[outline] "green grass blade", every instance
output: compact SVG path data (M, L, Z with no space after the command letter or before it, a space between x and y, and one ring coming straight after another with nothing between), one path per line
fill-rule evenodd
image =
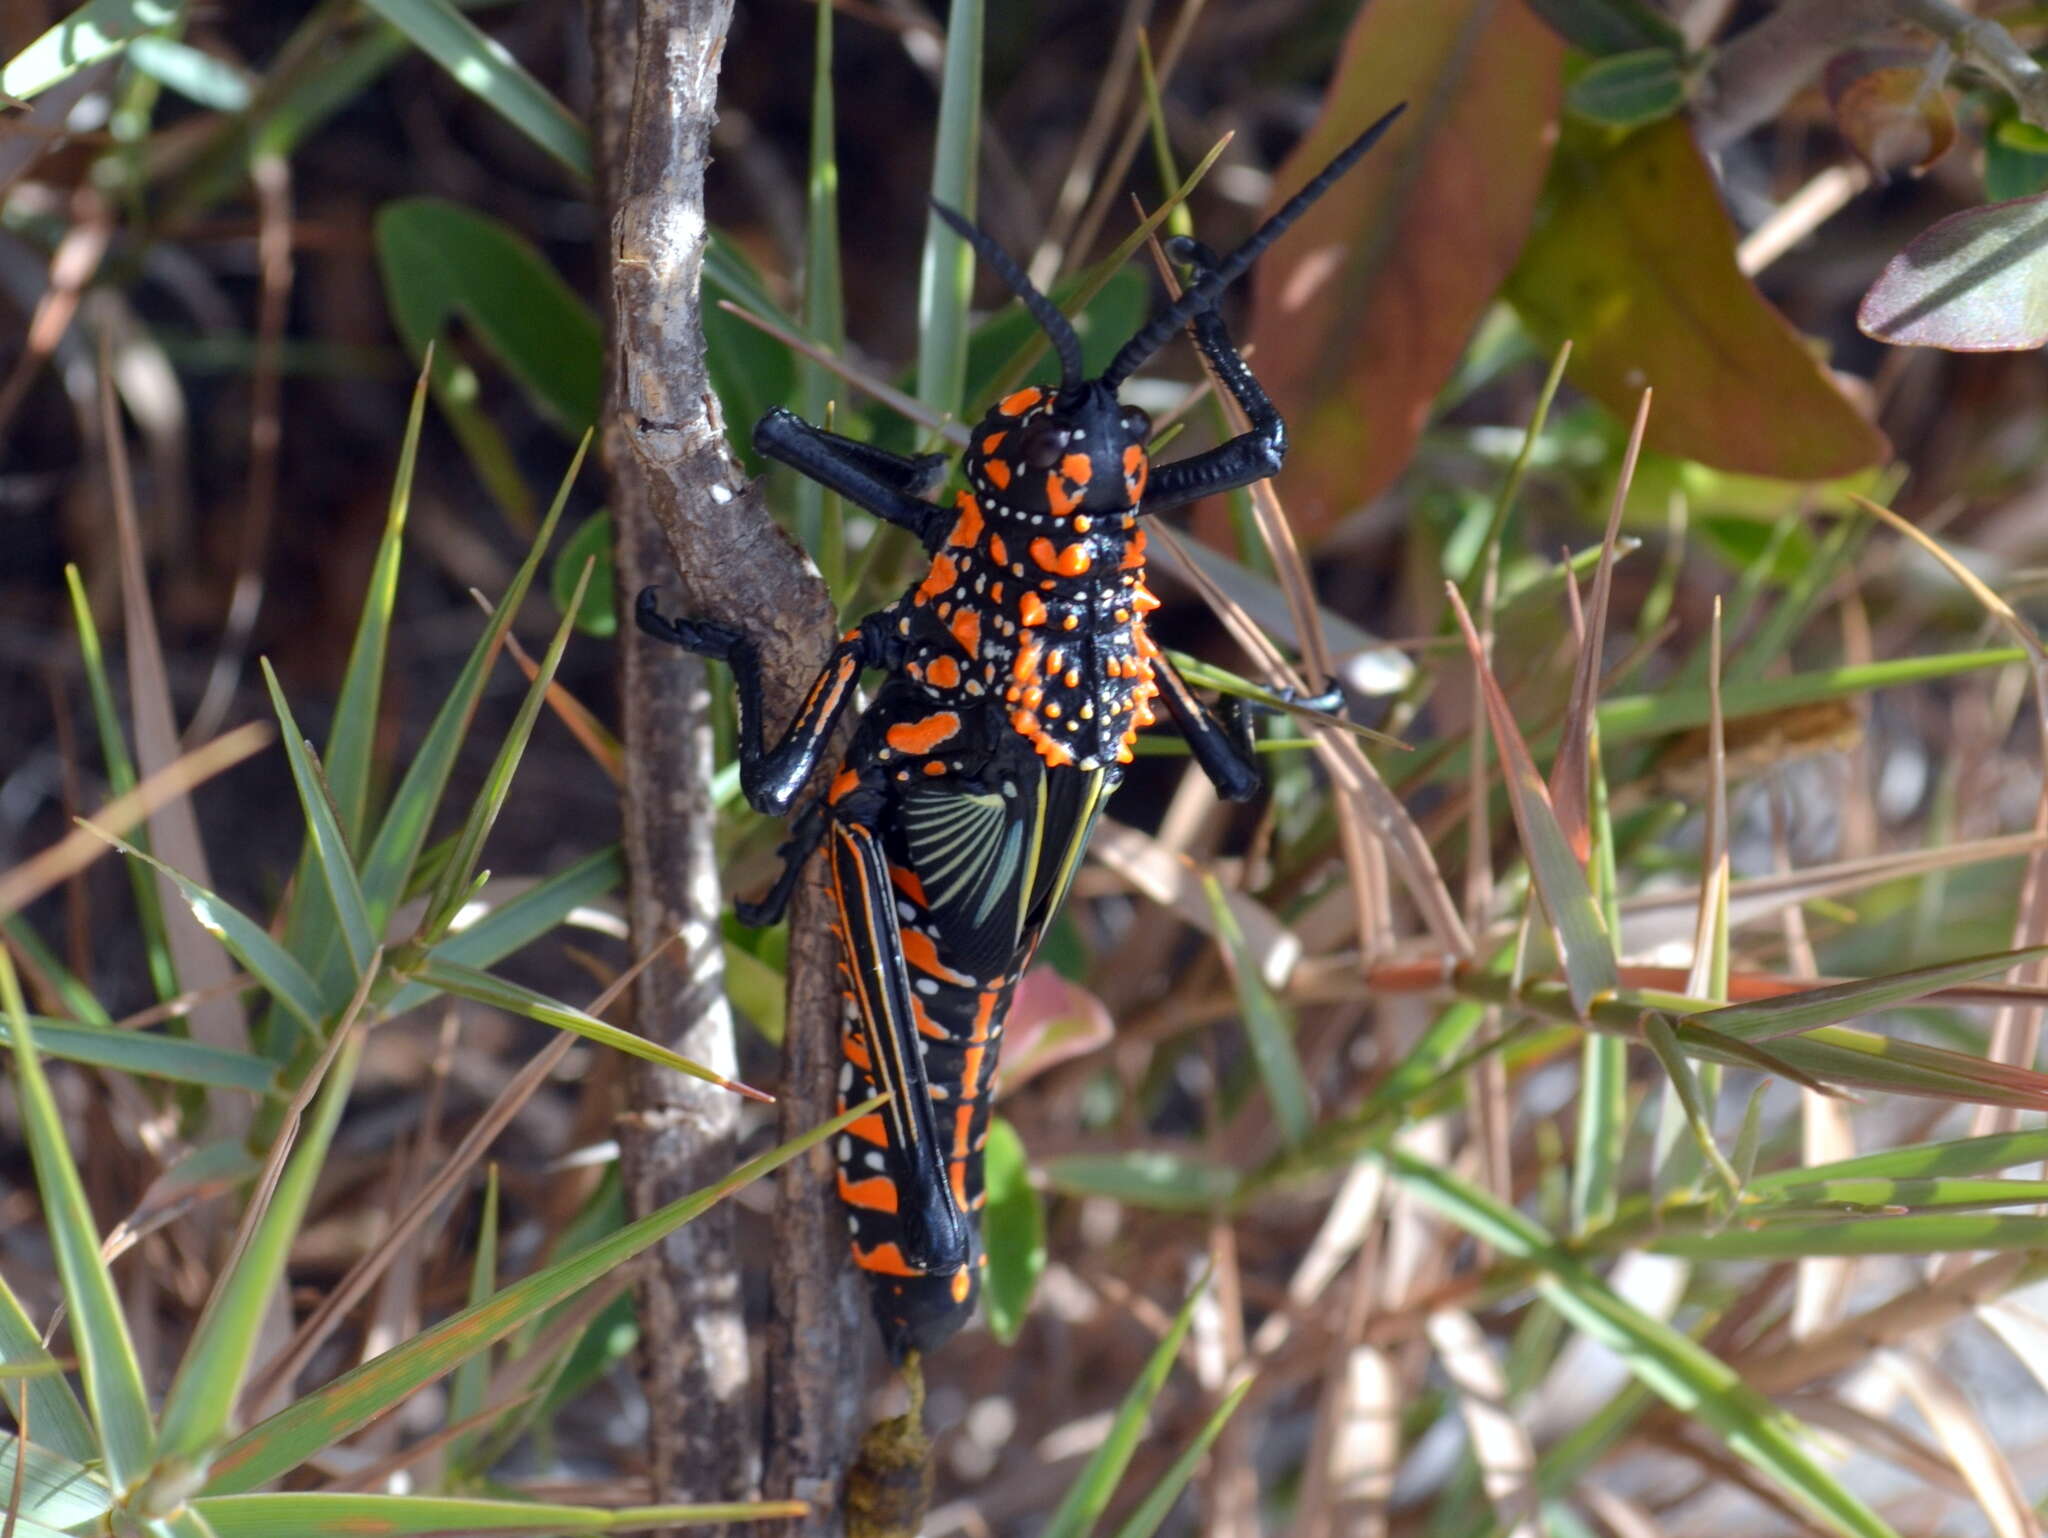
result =
M527 555L498 605L410 764L361 867L361 885L372 916L380 929L406 887L503 637L528 592L542 560L560 505L559 501L538 532Z
M1446 1172L1404 1151L1390 1148L1382 1153L1391 1173L1413 1194L1462 1229L1498 1249L1503 1256L1536 1265L1536 1290L1581 1332L1616 1353L1635 1376L1685 1415L1706 1425L1726 1440L1731 1450L1778 1483L1825 1528L1859 1538L1898 1538L1888 1525L1815 1462L1802 1444L1800 1423L1746 1386L1732 1369L1677 1330L1627 1303L1581 1262L1563 1251L1535 1223Z
M1744 1215L1775 1222L1781 1215L1795 1212L1810 1216L1832 1212L1845 1216L1900 1216L1926 1212L1973 1210L2048 1204L2048 1181L1955 1177L1917 1178L1831 1178L1782 1182L1744 1208Z
M38 1449L80 1463L94 1462L100 1457L97 1439L57 1360L43 1346L41 1335L4 1279L0 1277L0 1391L19 1426L24 1388L28 1407L28 1423L33 1434L31 1468L33 1474ZM8 1378L5 1370L12 1369L21 1376Z
M481 1221L466 1306L478 1307L498 1288L499 1194L498 1166L493 1162L487 1169ZM491 1367L490 1352L481 1352L467 1359L457 1370L451 1383L449 1421L460 1424L481 1412ZM450 1449L450 1462L458 1467L464 1464L463 1450L474 1442L474 1435L462 1438Z
M433 959L480 968L489 966L560 925L575 910L590 905L615 890L624 878L623 853L616 843L599 850L500 905L474 923L441 941L431 952ZM394 1016L431 998L433 990L412 981L400 989L386 1005L386 1013Z
M159 1032L79 1025L32 1015L36 1047L44 1056L195 1087L237 1089L265 1096L276 1089L276 1066L267 1059ZM0 1028L0 1041L11 1047L15 1038Z
M1192 1290L1170 1328L1151 1355L1140 1376L1127 1393L1107 1434L1074 1482L1042 1532L1041 1538L1087 1538L1111 1501L1141 1437L1152 1406L1160 1394L1192 1324L1196 1308L1208 1289L1206 1275Z
M162 873L177 886L200 925L309 1029L317 1029L317 1022L328 1012L318 986L300 963L251 918L164 863L119 839L103 834L111 844Z
M2048 1160L2048 1128L1900 1147L1815 1166L1766 1173L1752 1178L1750 1190L1765 1195L1788 1186L1823 1180L1875 1178L1906 1179L1969 1175Z
M464 88L469 90L584 182L593 178L590 144L585 127L508 53L445 0L365 0L368 5L440 65Z
M680 1199L558 1263L501 1290L481 1305L464 1309L389 1352L345 1374L242 1434L214 1463L208 1494L237 1494L277 1478L455 1368L465 1358L493 1344L643 1251L727 1196L819 1144L881 1103L879 1096L750 1161L718 1183Z
M15 1076L22 1128L33 1162L43 1211L62 1282L79 1366L107 1480L114 1488L125 1488L147 1474L155 1455L155 1433L140 1366L79 1173L71 1156L62 1116L38 1055L9 952L0 947L0 1002L15 1043Z
M2048 945L2027 949L1995 953L1728 1006L1685 1016L1686 1024L1706 1027L1745 1041L1762 1041L1807 1032L1817 1027L1834 1025L1931 994L1941 989L1980 980L2048 954Z
M134 38L176 24L183 9L181 0L90 0L43 33L0 68L0 93L25 102L85 67L122 50Z
M1030 1180L1029 1162L1023 1143L1011 1124L999 1116L991 1119L984 1156L984 1189L987 1197L983 1219L988 1264L982 1302L991 1333L1004 1345L1014 1342L1021 1330L1047 1259L1044 1207Z
M594 1042L760 1100L767 1097L651 1041L525 987L483 971L430 955L411 972L414 977L437 989L569 1031Z
M260 660L262 674L282 729L283 744L307 825L311 860L330 901L353 968L358 975L368 963L377 943L355 869L353 857L328 785L292 713L267 657Z
M1260 966L1228 905L1222 887L1213 876L1204 875L1203 885L1236 989L1247 1038L1284 1143L1290 1149L1299 1148L1313 1121L1310 1093L1295 1045L1294 1024L1287 1009L1265 985Z
M117 796L130 792L136 785L136 773L106 669L100 638L77 565L66 563L65 574L99 741L111 791ZM159 1002L175 998L180 989L167 938L159 888L144 869L130 864L128 871L141 928L145 958ZM133 830L139 847L149 848L146 825Z
M421 929L430 944L452 921L472 886L483 847L508 795L511 782L544 705L575 623L595 560L587 562L543 658L478 795L474 799L459 834L455 848L438 878ZM559 513L591 440L587 433L559 493L555 513Z
M806 1515L808 1509L801 1501L682 1505L611 1510L480 1498L304 1492L207 1496L194 1503L220 1538L342 1538L371 1533L397 1538L449 1534L646 1532L674 1525L721 1524Z
M1114 1154L1074 1154L1053 1158L1044 1165L1047 1180L1054 1189L1075 1195L1100 1196L1128 1205L1156 1210L1201 1213L1213 1212L1228 1204L1239 1193L1240 1175L1233 1167L1187 1155L1158 1150L1138 1150Z
M845 350L844 300L838 210L839 171L836 153L836 107L832 74L834 7L821 4L816 12L803 300L803 324L810 338L835 355ZM795 488L795 527L799 542L818 564L830 594L843 599L844 559L841 500L809 477L798 477ZM803 415L812 422L824 424L835 392L836 378L816 360L803 356L797 363Z
M43 1428L32 1423L22 1480L21 1517L43 1525L43 1532L79 1527L102 1517L111 1507L112 1495L95 1471L81 1465L81 1461L48 1448ZM0 1435L0 1493L12 1491L22 1444L15 1435ZM6 1494L0 1494L0 1504L4 1504Z
M260 1216L246 1229L248 1236L217 1281L166 1396L160 1422L161 1456L201 1470L208 1454L223 1441L245 1384L267 1307L284 1276L290 1249L297 1237L353 1085L364 1038L359 1030L350 1030L319 1086L317 1104L302 1133L298 1114L289 1115L278 1135L281 1144L294 1144ZM296 1104L313 1096L314 1082L303 1084Z
M1680 1048L1675 1032L1664 1018L1652 1012L1643 1022L1644 1038L1666 1072L1673 1091L1702 1156L1721 1179L1731 1200L1740 1194L1741 1182L1713 1136L1711 1110L1696 1073Z
M1926 1255L1974 1251L2030 1250L2048 1247L2048 1218L1982 1213L1951 1213L1804 1222L1774 1221L1755 1227L1732 1227L1715 1233L1664 1233L1649 1237L1644 1246L1658 1252L1692 1259L1736 1261L1884 1255Z
M1181 1493L1190 1482L1201 1461L1239 1407L1255 1381L1248 1377L1229 1392L1198 1434L1176 1459L1130 1517L1117 1531L1116 1538L1150 1538L1170 1514Z
M928 214L920 271L918 314L917 398L935 412L958 418L962 412L970 299L974 285L975 259L971 248L934 214ZM930 195L972 220L976 205L984 15L982 0L954 0L948 11Z

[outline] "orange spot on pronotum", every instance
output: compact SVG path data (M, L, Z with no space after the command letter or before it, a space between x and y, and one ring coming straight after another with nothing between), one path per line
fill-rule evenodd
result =
M963 607L955 613L949 626L955 640L971 658L978 655L981 637L981 621L978 611Z
M989 481L999 489L1008 489L1012 479L1012 472L1007 462L1000 459L990 459L983 468Z
M1009 558L1006 543L999 534L991 533L989 537L988 549L991 559L999 565L1007 565Z
M891 747L907 754L925 755L956 734L960 727L960 718L955 712L941 711L914 722L897 723L886 730L885 739Z
M971 547L976 543L983 531L983 519L978 504L963 491L958 499L959 516L947 542L953 546Z
M1019 605L1019 617L1021 624L1027 627L1041 626L1045 621L1047 612L1042 601L1036 593L1027 592L1021 599Z
M1085 544L1080 542L1056 548L1048 538L1041 536L1032 541L1030 552L1039 568L1066 576L1080 576L1092 567L1092 555Z
M932 660L925 670L926 680L937 688L951 689L957 687L960 681L960 670L957 660L949 656L940 656Z
M1145 563L1146 534L1140 529L1132 532L1125 543L1124 550L1120 563L1120 569L1128 570L1142 568Z
M918 590L918 599L925 600L952 591L958 583L958 566L948 554L940 553L934 557L928 574Z

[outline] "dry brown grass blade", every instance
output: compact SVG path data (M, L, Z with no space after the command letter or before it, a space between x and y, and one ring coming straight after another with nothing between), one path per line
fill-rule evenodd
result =
M1468 1313L1445 1309L1430 1313L1425 1331L1446 1373L1458 1391L1459 1406L1484 1489L1499 1518L1506 1538L1538 1538L1538 1492L1534 1481L1535 1455L1529 1437L1507 1404L1507 1380L1482 1331Z
M1895 1424L1826 1393L1787 1395L1778 1402L1801 1421L1834 1433L1905 1472L1951 1495L1969 1497L1970 1489L1960 1474L1936 1449Z
M1286 1306L1269 1314L1252 1338L1249 1354L1260 1362L1275 1354L1319 1302L1327 1288L1361 1247L1379 1216L1387 1185L1385 1166L1377 1161L1363 1161L1351 1167L1324 1214L1323 1219L1287 1284Z
M111 850L103 834L124 835L152 813L189 795L194 788L266 747L275 734L267 722L251 722L163 766L121 796L114 798L52 845L0 875L0 915L11 915ZM232 983L232 974L221 986Z
M1593 1515L1617 1538L1665 1538L1665 1532L1642 1507L1603 1486L1587 1481L1575 1486L1575 1493Z
M1893 1349L1878 1354L1877 1364L1903 1389L1942 1444L1949 1457L1970 1488L1997 1538L2041 1538L2041 1529L2011 1463L1955 1383L1913 1351Z
M105 198L89 186L81 186L72 199L72 221L51 254L46 285L34 308L18 357L0 388L0 440L4 438L9 424L42 368L70 328L86 288L98 270L114 228L114 211Z
M545 695L547 705L615 786L623 783L624 770L621 746L616 736L559 681L549 682ZM539 664L508 629L502 638L508 653L523 672L530 685L539 675ZM470 588L471 597L487 615L495 613L495 607L479 589Z
M139 519L119 410L115 402L112 340L103 332L98 383L101 429L115 516L137 766L150 775L176 759L180 750L168 676L147 584ZM234 972L231 957L201 926L167 875L156 873L168 944L180 984L187 990L208 993L223 985ZM195 811L181 795L166 800L148 815L151 853L202 886L212 885ZM192 1037L210 1045L246 1052L249 1032L239 996L223 993L188 1016ZM247 1125L252 1110L245 1098L214 1090L207 1097L214 1132L232 1136Z
M1727 791L1727 761L1721 683L1723 641L1721 598L1715 597L1710 625L1708 685L1709 697L1708 751L1709 782L1702 856L1703 877L1696 916L1692 959L1685 991L1694 998L1717 998L1724 987L1716 975L1716 957L1727 938L1722 930L1731 875Z
M447 1196L463 1181L498 1135L539 1088L580 1038L561 1032L522 1067L376 1243L323 1298L282 1351L252 1374L243 1405L258 1404L292 1383L337 1326L400 1255L405 1244ZM646 966L681 937L679 932L640 957L591 1003L588 1012L600 1016Z
M1583 864L1591 854L1588 803L1593 728L1602 672L1605 634L1612 593L1612 577L1621 520L1641 449L1652 398L1651 389L1644 388L1629 436L1603 535L1587 620L1580 634L1578 662L1550 783L1553 804L1566 839ZM1568 590L1576 594L1576 582L1567 582Z
M1045 223L1045 232L1026 266L1027 275L1040 290L1051 288L1065 260L1066 242L1096 186L1096 168L1134 76L1139 35L1150 19L1152 0L1127 0L1111 50L1082 130L1076 139L1074 152Z

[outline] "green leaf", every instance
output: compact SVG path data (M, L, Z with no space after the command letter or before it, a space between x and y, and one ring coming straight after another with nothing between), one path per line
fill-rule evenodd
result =
M1126 1395L1111 1426L1043 1530L1039 1538L1087 1538L1111 1500L1137 1446L1152 1407L1163 1388L1193 1321L1195 1310L1208 1288L1206 1275L1194 1287L1165 1336L1151 1354L1143 1371Z
M1528 6L1566 40L1595 57L1649 48L1683 49L1684 35L1647 0L1527 0Z
M120 51L138 36L174 25L183 11L181 0L91 0L47 30L0 69L0 93L26 101L82 69Z
M1770 1172L1756 1176L1750 1183L1752 1193L1767 1195L1791 1185L1823 1180L1877 1178L1908 1179L1968 1175L2048 1160L2048 1130L2034 1129L1935 1143L1908 1145L1814 1166Z
M582 599L573 616L578 631L601 639L616 636L618 627L612 520L609 509L600 509L585 519L565 537L553 561L550 574L550 593L557 610L565 612L581 583L586 560L594 560Z
M1639 1380L1683 1414L1719 1433L1733 1452L1771 1477L1822 1525L1857 1538L1898 1538L1880 1518L1819 1466L1802 1444L1802 1428L1796 1420L1750 1389L1732 1369L1676 1329L1630 1305L1579 1260L1557 1247L1548 1234L1524 1216L1437 1167L1396 1147L1381 1152L1393 1176L1422 1201L1504 1256L1536 1266L1536 1291L1585 1336L1613 1351Z
M1932 347L1965 352L2033 349L2048 341L2048 192L1959 212L1937 222L1894 256L1862 299L1856 321L1866 335L1895 345Z
M1611 127L1632 128L1673 115L1684 107L1686 92L1682 58L1670 49L1658 47L1615 54L1598 60L1581 73L1567 91L1567 104L1576 115Z
M306 1027L314 1030L327 1011L317 985L297 960L273 939L264 927L189 878L124 841L101 834L133 859L147 863L176 885L199 924L231 953L237 961Z
M45 1446L44 1429L31 1423L19 1516L39 1525L32 1531L53 1533L78 1527L102 1517L111 1508L112 1496L96 1472ZM22 1445L17 1436L0 1433L0 1506L12 1489ZM16 1533L26 1536L30 1530L17 1523Z
M839 170L836 151L836 107L833 82L833 7L824 4L817 9L812 74L810 152L806 197L806 245L803 278L803 323L808 336L835 356L845 352L844 300L838 210ZM844 577L843 510L839 496L807 477L796 478L794 527L800 545L813 555L830 593L841 598ZM808 420L823 424L835 394L837 379L817 360L804 357L797 365L801 389L800 410Z
M1775 1222L1791 1210L1810 1216L1832 1212L1851 1217L1908 1215L1912 1213L1968 1210L2048 1204L2048 1181L1954 1178L1912 1179L1834 1178L1785 1180L1743 1208L1743 1217Z
M488 1166L482 1202L482 1218L477 1240L467 1303L471 1308L481 1305L498 1288L499 1200L499 1176L496 1162ZM451 1385L448 1419L451 1424L461 1424L478 1415L485 1407L485 1394L492 1366L490 1351L473 1354L457 1368ZM469 1463L468 1453L476 1443L475 1431L459 1439L449 1450L449 1464L459 1469Z
M1314 1119L1307 1082L1295 1046L1293 1021L1288 1011L1265 984L1259 959L1251 954L1248 943L1214 875L1203 875L1203 885L1235 986L1251 1050L1283 1141L1289 1149L1300 1147Z
M1117 1533L1116 1538L1149 1538L1165 1521L1182 1492L1190 1482L1202 1459L1239 1407L1256 1380L1248 1376L1229 1392L1192 1442L1182 1452Z
M288 1116L278 1135L281 1146L291 1146L274 1189L255 1220L243 1219L246 1238L216 1282L165 1399L160 1424L161 1456L200 1471L213 1449L223 1441L242 1393L269 1303L278 1288L353 1085L364 1036L353 1029L319 1086L318 1102L302 1136L299 1116ZM310 1096L311 1084L301 1087L300 1097Z
M31 1016L37 1047L45 1056L196 1087L238 1089L265 1096L277 1090L277 1066L265 1058L155 1031L88 1026ZM11 1047L15 1038L0 1027L0 1041Z
M933 212L928 217L920 269L918 312L917 398L937 413L959 417L963 409L968 310L974 284L975 260L972 249ZM948 10L930 196L971 219L975 216L984 19L983 0L953 0Z
M2024 950L1995 953L1693 1013L1684 1017L1686 1024L1705 1027L1745 1041L1771 1040L1854 1019L1949 988L1996 975L2048 954L2048 945Z
M1959 1213L1827 1220L1814 1222L1774 1221L1754 1227L1737 1225L1713 1233L1659 1233L1646 1239L1646 1247L1662 1253L1703 1260L1801 1259L1830 1256L1922 1255L1971 1251L2033 1250L2048 1247L2048 1219L1980 1213Z
M221 112L236 113L246 110L252 97L248 77L232 63L185 43L163 36L146 34L135 38L128 47L128 60L135 69L200 106Z
M310 855L334 910L353 969L358 974L368 964L377 942L356 873L354 861L321 771L298 727L267 657L261 660L261 670L282 729L283 743L308 829Z
M1984 192L1994 202L2014 200L2048 191L2048 134L2014 116L2003 119L1985 140Z
M155 1451L155 1434L141 1368L77 1167L72 1159L62 1116L38 1055L9 952L0 946L0 1003L15 1043L14 1064L21 1125L31 1156L50 1244L55 1253L86 1398L99 1441L99 1451L109 1484L124 1489L149 1473Z
M628 1508L608 1511L595 1508L475 1498L305 1492L203 1496L195 1504L219 1538L340 1538L344 1535L371 1534L401 1538L405 1535L482 1534L522 1532L644 1532L677 1525L741 1523L802 1515L808 1509L798 1502L731 1503Z
M1530 329L1550 347L1573 341L1568 378L1624 421L1633 415L1645 384L1656 389L1646 446L1725 470L1797 480L1828 480L1880 462L1890 453L1886 439L1836 387L1805 342L1769 304L1737 265L1735 232L1722 205L1719 189L1684 120L1674 117L1636 131L1616 145L1597 128L1567 133L1559 147L1537 225L1507 286L1508 296Z
M983 1218L988 1264L982 1301L991 1333L1003 1344L1014 1343L1028 1314L1032 1296L1047 1259L1044 1210L1038 1194L1031 1184L1028 1158L1021 1139L1008 1121L996 1116L990 1124L984 1158L984 1189L987 1197Z
M735 1082L656 1043L498 976L430 954L411 974L417 979L446 992L570 1031L596 1043L729 1089L741 1089Z
M41 1331L35 1326L10 1287L0 1277L0 1391L20 1425L22 1413L22 1391L25 1387L32 1441L31 1474L37 1462L36 1449L80 1463L96 1462L100 1456L97 1439L65 1376L63 1366L44 1348ZM14 1369L16 1377L6 1377L6 1369Z
M566 1259L500 1290L484 1303L458 1312L399 1346L327 1384L244 1433L214 1462L208 1495L237 1494L277 1478L449 1372L475 1352L483 1350L639 1254L722 1199L818 1145L882 1102L878 1096L750 1161L718 1183L680 1199Z
M1240 1177L1235 1169L1186 1155L1159 1150L1136 1150L1124 1153L1100 1155L1079 1154L1056 1157L1043 1166L1050 1185L1074 1195L1104 1196L1129 1205L1166 1211L1211 1212L1228 1203L1236 1193Z
M369 7L395 26L438 63L463 87L472 92L585 183L594 176L587 132L575 116L560 104L501 46L444 0L365 0Z

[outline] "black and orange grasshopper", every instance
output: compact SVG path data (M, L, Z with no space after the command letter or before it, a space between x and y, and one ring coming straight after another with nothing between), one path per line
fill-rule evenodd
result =
M1398 107L1368 128L1239 248L1221 259L1191 239L1170 241L1167 252L1189 275L1184 292L1129 340L1097 378L1084 377L1081 345L1069 321L986 235L948 208L938 212L1016 294L1048 336L1062 366L1059 384L1021 388L997 402L972 433L950 505L932 501L950 466L946 455L900 456L815 427L783 409L756 424L754 447L921 540L931 559L921 582L841 636L789 727L771 746L763 735L758 653L746 634L723 625L661 616L652 589L639 595L637 622L651 635L731 666L737 690L741 787L754 808L780 817L794 806L866 669L885 674L828 789L797 812L781 876L763 901L739 908L749 924L779 919L805 863L822 848L829 862L844 1002L841 1108L886 1091L887 1106L854 1122L838 1142L838 1188L891 1358L940 1345L972 1315L980 1283L981 1159L1003 1023L1011 995L1069 889L1102 808L1132 759L1135 736L1164 708L1221 794L1242 801L1262 784L1243 702L1203 703L1148 636L1144 518L1275 475L1286 453L1285 425L1225 330L1217 299L1392 123ZM1120 384L1184 327L1250 426L1219 446L1167 464L1151 463L1149 416L1118 401ZM1331 710L1335 695L1298 703Z

